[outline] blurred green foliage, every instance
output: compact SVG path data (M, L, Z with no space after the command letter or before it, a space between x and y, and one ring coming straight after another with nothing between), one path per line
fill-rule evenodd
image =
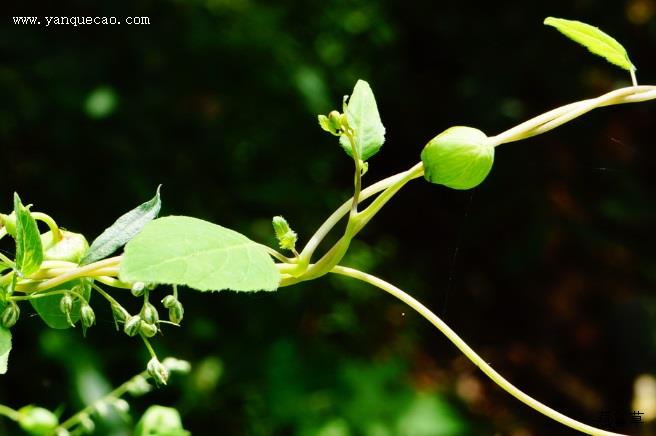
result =
M304 243L329 212L350 195L353 165L316 124L316 115L337 107L359 77L371 83L387 133L386 147L371 161L365 184L410 167L427 141L451 125L471 125L492 135L544 110L625 84L628 77L541 26L546 15L585 20L611 33L629 49L642 83L656 83L656 7L652 0L555 2L402 2L363 0L262 2L253 0L139 1L108 2L65 1L67 15L150 16L150 26L41 27L13 25L6 17L0 26L0 143L2 147L0 210L9 212L13 190L68 228L93 238L125 211L149 198L161 182L165 214L185 214L211 220L274 246L270 217L283 213ZM404 190L365 231L345 263L368 269L409 291L438 313L501 373L552 407L592 424L602 410L628 415L635 377L656 371L656 257L653 252L653 224L656 217L653 103L602 110L548 135L500 148L491 176L473 192L454 192L417 181ZM159 353L191 360L195 370L166 387L131 402L135 418L154 402L180 409L185 428L198 435L212 429L227 435L351 435L570 434L499 391L426 323L390 297L342 278L328 277L312 283L259 295L181 293L186 312L182 329L168 329L156 341ZM148 358L139 343L115 332L109 307L84 341L78 331L48 331L37 317L24 316L15 330L10 372L0 380L0 402L16 407L32 403L69 413L144 368ZM97 434L126 435L133 424L110 415ZM45 2L27 2L16 15L51 14ZM2 419L0 434L12 434L17 430ZM614 430L633 431L629 424Z

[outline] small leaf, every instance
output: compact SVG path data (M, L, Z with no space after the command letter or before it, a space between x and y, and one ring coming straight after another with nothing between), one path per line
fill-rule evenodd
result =
M277 290L280 275L273 261L264 247L254 242L237 232L199 219L182 216L170 216L157 219L147 224L139 234L126 245L120 269L120 277L122 281L133 282L138 281L155 283L185 285L201 291L230 289L236 291Z
M179 412L173 408L156 405L152 405L146 411L137 424L134 432L135 436L185 436L191 434L184 429Z
M67 329L72 327L69 323L66 316L60 309L60 302L63 294L57 294L44 297L31 299L30 303L48 327L55 329ZM75 279L52 288L48 291L65 290L71 290L73 289L84 297L86 301L89 301L91 290L91 283L90 279ZM71 320L74 324L79 320L81 303L79 299L74 299L73 307L71 313Z
M15 262L16 268L23 276L27 276L39 270L41 264L43 259L43 253L40 235L36 222L26 207L24 207L17 193L14 193L14 211L16 215L16 247Z
M629 59L628 55L624 47L620 43L610 36L596 27L577 21L549 17L544 20L544 24L555 28L572 40L584 46L591 52L604 58L611 63L628 71L634 71L635 67Z
M11 337L12 338L10 330L0 326L0 374L6 374L8 366L8 361L9 353L12 347Z
M355 133L354 138L355 145L360 159L365 161L377 153L384 142L385 138L385 129L381 121L378 111L374 95L368 83L362 80L358 80L350 97L348 103L344 103L345 108L344 113L346 114L349 126ZM347 136L343 134L340 138L340 143L348 155L352 157L352 146Z
M125 244L141 231L145 224L157 217L161 207L160 190L161 184L157 189L156 194L151 200L142 204L118 218L113 225L108 228L92 242L91 246L82 260L81 265L89 264L102 259L110 255Z

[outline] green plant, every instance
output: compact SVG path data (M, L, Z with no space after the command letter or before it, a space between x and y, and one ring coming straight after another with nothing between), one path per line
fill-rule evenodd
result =
M432 323L492 380L522 402L563 424L589 434L613 434L575 421L535 400L515 387L493 369L431 311L402 290L379 278L340 264L352 241L387 202L412 180L421 178L456 189L470 189L481 183L492 169L496 146L545 133L598 107L656 99L656 86L638 86L633 65L621 44L597 29L579 22L548 18L544 23L555 27L576 41L630 72L633 86L616 90L598 97L569 104L545 113L495 136L489 136L472 127L458 126L446 130L430 141L422 151L421 161L410 169L363 188L362 180L368 168L368 160L380 150L385 140L385 132L372 90L367 82L358 80L350 97L344 99L341 110L317 117L322 129L339 138L339 144L354 162L354 196L335 210L300 250L296 249L297 235L282 217L273 218L273 228L282 252L255 242L232 230L193 217L173 216L157 218L161 206L159 188L154 198L122 216L89 245L83 235L60 229L55 220L43 213L32 211L15 193L13 212L0 216L0 238L9 235L15 239L16 247L14 260L0 253L0 293L0 372L6 372L11 345L11 331L21 316L20 305L28 300L49 328L64 329L81 324L83 334L96 323L91 297L95 293L111 306L116 328L131 337L139 337L152 356L139 380L149 378L158 385L166 385L170 371L185 364L159 359L149 340L166 324L179 325L185 316L177 286L183 286L203 292L229 289L235 291L271 291L332 273L350 277L373 285L403 301ZM61 434L92 431L91 413L101 406L91 405L60 424L58 415L43 408L28 406L19 410L1 407L0 412L33 434ZM185 432L174 410L158 407L147 412L138 427L138 434L180 434ZM318 246L344 217L347 223L337 242L321 256L315 256ZM123 296L108 292L109 287L143 300L139 313L131 314L119 301ZM151 298L158 285L171 286L171 293L161 299L162 306L168 310L168 320L163 320ZM117 401L123 393L130 391L129 383L120 386L97 404L112 402L125 406ZM41 234L36 221L42 221L50 230ZM124 254L109 258L124 245Z

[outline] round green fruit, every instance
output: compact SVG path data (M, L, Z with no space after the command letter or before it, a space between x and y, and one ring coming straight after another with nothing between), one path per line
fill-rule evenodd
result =
M446 130L431 140L424 148L421 154L421 159L423 163L425 179L432 183L441 184L454 189L464 190L473 188L480 184L488 175L492 167L494 159L494 147L490 145L487 136L481 131L474 128L462 126L455 126Z
M44 260L58 260L79 263L82 258L89 248L89 245L86 239L82 234L70 232L71 231L61 230L62 235L62 239L55 243L53 240L53 233L49 231L41 235L41 240L44 252Z

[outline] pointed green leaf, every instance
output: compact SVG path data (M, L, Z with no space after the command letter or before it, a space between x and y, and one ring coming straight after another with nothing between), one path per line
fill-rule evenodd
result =
M126 245L120 269L120 279L129 282L141 281L155 283L184 285L201 291L230 289L237 291L277 290L280 275L266 249L237 232L196 218L181 216L170 216L157 219L145 225L142 231Z
M360 159L365 161L377 153L384 142L385 138L385 129L381 121L374 95L368 83L359 79L355 86L352 94L345 105L344 113L346 114L349 126L355 133L354 138L355 145ZM347 136L343 134L340 138L340 143L348 155L352 157L352 146Z
M14 211L16 215L16 247L15 262L16 268L22 275L27 276L35 272L39 269L43 259L43 253L40 235L36 222L26 207L22 203L17 193L14 193Z
M110 255L125 244L141 231L145 224L157 217L161 207L160 190L161 184L157 189L156 194L153 198L118 218L115 222L93 241L89 250L82 260L81 265L89 264L102 259Z
M12 345L11 338L12 338L10 330L0 326L0 374L4 374L7 372L8 364L8 359L9 355Z
M604 58L611 63L628 71L636 70L634 66L630 60L625 49L620 43L610 36L596 27L577 21L549 17L544 20L544 24L555 28L572 40L584 46L591 52Z
M60 301L64 294L57 294L44 297L31 299L30 303L48 327L55 329L67 329L72 327L68 322L66 315L60 310ZM52 288L48 291L65 290L74 290L85 298L88 302L91 294L91 279L77 279L62 284ZM80 317L80 300L75 298L71 314L71 322L76 323Z

